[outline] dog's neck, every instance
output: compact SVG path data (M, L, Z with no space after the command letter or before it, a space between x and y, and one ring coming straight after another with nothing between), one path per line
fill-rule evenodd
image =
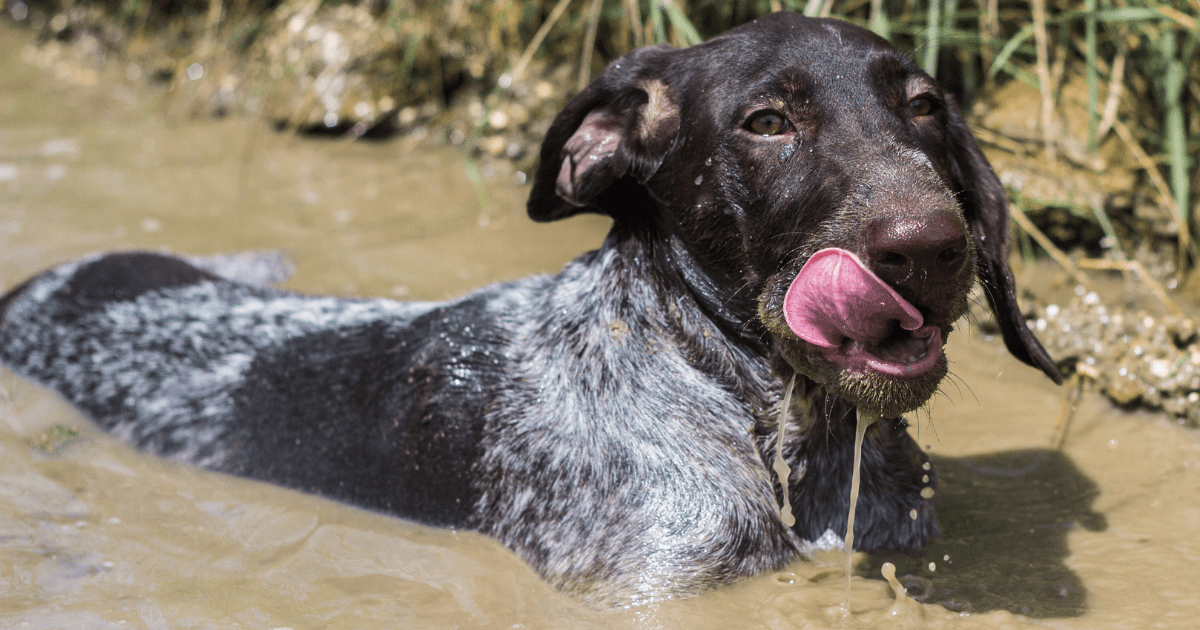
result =
M741 273L709 260L680 233L677 226L662 223L671 213L660 208L636 213L614 214L614 223L603 247L615 249L629 260L637 260L642 263L634 271L645 271L644 278L666 289L662 294L674 300L682 297L692 302L728 337L735 340L752 352L765 356L769 349L765 329L758 320L755 291Z
M611 312L628 312L630 319L653 328L697 369L762 410L763 416L769 416L781 389L780 375L773 368L771 339L758 321L753 306L730 296L731 291L708 275L680 239L644 222L617 219L600 250L594 253L602 262L601 282L606 285L605 298L611 305ZM789 366L784 377L792 376Z

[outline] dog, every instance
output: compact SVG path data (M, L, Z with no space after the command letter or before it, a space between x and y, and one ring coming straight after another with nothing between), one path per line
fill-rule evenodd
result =
M505 544L555 586L583 601L604 607L684 596L788 564L817 548L840 546L846 525L856 407L884 417L866 433L854 545L863 550L917 548L939 533L929 492L937 478L901 416L924 405L948 371L942 345L966 309L970 287L980 281L1010 353L1059 381L1053 362L1023 321L1006 261L1008 219L1006 193L975 143L953 99L907 57L870 32L844 22L777 12L689 48L646 47L621 56L566 106L546 133L527 208L533 221L556 221L584 211L607 214L614 222L600 249L579 256L558 273L483 288L457 300L417 303L308 296L228 279L171 256L140 251L97 255L58 266L11 290L0 302L0 360L22 375L58 391L106 430L145 451L212 470L262 480L422 523L481 532ZM786 486L797 522L786 526L778 509L784 494L771 468L784 388L796 378L782 452L793 471Z

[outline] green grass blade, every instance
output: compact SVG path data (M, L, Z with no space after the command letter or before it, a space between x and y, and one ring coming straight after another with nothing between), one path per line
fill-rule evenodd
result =
M1097 0L1086 0L1085 33L1085 71L1088 117L1088 144L1089 152L1094 155L1098 149L1098 141L1097 136L1099 120L1098 98L1099 80L1097 62L1097 31L1098 21L1096 16Z
M702 42L703 40L692 23L682 11L670 0L659 0L672 26L680 35L683 41L687 45L694 45Z
M870 29L879 36L889 40L891 39L890 21L884 8L882 0L871 0L870 17Z
M660 0L651 0L650 7L650 18L655 44L669 43L663 16L663 8Z
M1168 29L1163 34L1160 40L1160 49L1167 62L1164 80L1164 92L1166 144L1170 177L1171 190L1175 200L1180 229L1180 246L1186 248L1189 238L1189 218L1190 184L1189 171L1190 161L1187 151L1187 136L1185 127L1183 93L1185 82L1185 74L1182 61L1176 57L1177 41L1176 32Z
M927 28L924 43L925 48L922 69L931 76L936 78L937 74L938 58L939 49L941 44L940 37L940 12L942 0L930 0L927 9Z
M1091 208L1098 223L1105 234L1110 239L1112 248L1120 250L1120 243L1115 229L1102 204L1096 202Z
M1015 51L1032 37L1034 32L1034 24L1028 23L1015 35L1007 41L997 54L993 61L988 73L988 78L994 78L1000 70L1005 67L1009 59Z
M424 35L422 26L419 22L415 22L411 25L411 29L404 50L400 66L400 73L403 78L407 82L412 80L412 72L420 45L424 39Z
M1098 21L1103 22L1156 22L1164 18L1163 14L1153 8L1131 7L1122 7L1110 9L1098 10L1095 14Z

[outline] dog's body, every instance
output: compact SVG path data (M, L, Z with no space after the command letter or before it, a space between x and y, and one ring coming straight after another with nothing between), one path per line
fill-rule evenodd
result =
M571 262L560 274L493 286L446 304L310 297L234 282L158 254L116 254L68 263L29 281L0 300L0 359L21 373L56 389L108 430L149 451L200 466L288 486L433 525L474 529L503 541L554 584L588 601L611 604L685 594L785 564L813 545L839 544L846 523L855 404L884 414L866 441L855 541L858 549L916 548L939 531L924 489L936 483L899 415L923 404L946 371L939 344L963 310L977 268L1011 350L1057 379L1049 359L1019 317L1007 268L1007 211L1003 191L952 104L910 61L870 34L843 23L777 13L690 49L648 48L620 58L562 112L548 133L528 209L535 220L554 220L583 210L608 213L615 225L602 247ZM791 284L814 253L829 248L852 253L918 311L916 325L867 321L876 333L827 343L804 336L783 315ZM788 491L798 523L786 527L777 510L780 489L770 468L782 389L795 370L800 379L784 452L793 470Z

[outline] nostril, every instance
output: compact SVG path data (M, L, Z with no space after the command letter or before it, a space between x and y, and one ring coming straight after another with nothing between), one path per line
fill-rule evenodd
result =
M940 283L949 281L962 271L969 256L969 249L965 227L950 213L935 213L927 217L879 218L867 226L865 253L869 268L881 278L897 287L913 284Z
M903 283L910 279L915 267L913 257L897 251L876 249L868 249L867 255L869 268L878 276L887 282L895 286Z
M903 254L895 252L877 252L869 256L876 266L894 269L899 269L906 268L909 264L909 258Z
M935 263L941 271L952 273L957 272L962 265L966 258L966 249L964 241L964 246L957 245L947 248L937 255Z

